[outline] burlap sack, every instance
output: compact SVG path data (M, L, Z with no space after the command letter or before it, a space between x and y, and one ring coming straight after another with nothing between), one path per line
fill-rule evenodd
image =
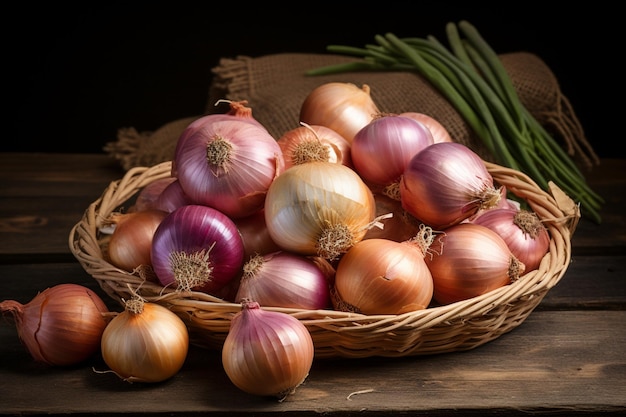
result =
M221 99L240 101L247 100L253 115L277 139L285 132L299 126L299 112L304 99L315 87L328 82L350 82L360 87L364 84L368 85L374 101L382 112L397 113L412 111L425 113L435 118L446 127L455 141L468 145L487 161L496 162L455 109L427 80L414 72L354 72L320 76L306 76L305 72L309 69L356 60L356 58L327 54L282 53L254 58L246 56L222 59L217 67L212 69L213 77L209 93L205 114L220 113L228 109L227 105L215 105ZM599 161L586 139L582 128L567 98L562 95L556 77L540 58L530 53L518 52L499 55L522 102L533 115L568 151L578 162L590 166ZM155 132L138 132L132 128L119 129L117 141L106 144L105 151L119 160L125 169L140 165L149 166L172 159L175 145L179 135L190 122L201 115L170 122Z

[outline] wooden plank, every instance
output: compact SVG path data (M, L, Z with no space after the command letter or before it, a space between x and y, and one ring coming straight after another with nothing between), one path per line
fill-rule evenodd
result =
M626 412L626 400L623 389L626 384L626 359L622 351L626 341L626 311L552 311L533 313L521 326L493 341L471 351L421 357L315 360L307 381L283 402L246 394L234 387L223 371L219 352L193 347L182 370L170 380L156 384L125 383L108 371L106 365L98 355L81 366L65 368L50 368L33 362L18 341L13 331L5 325L0 326L0 393L0 414L131 413L184 413L192 415L216 414L301 416L309 413L335 416L416 413L441 416L447 413L482 412L483 414L518 415L549 413L553 415L577 415L583 411L595 416L598 412Z

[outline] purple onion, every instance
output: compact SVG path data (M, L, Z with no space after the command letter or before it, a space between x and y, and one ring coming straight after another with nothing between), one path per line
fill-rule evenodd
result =
M224 287L240 273L243 264L244 248L243 242L235 224L230 218L218 210L207 206L197 205L186 205L175 210L167 215L156 230L153 238L151 254L153 268L162 286L173 286L181 290L196 290L213 294Z

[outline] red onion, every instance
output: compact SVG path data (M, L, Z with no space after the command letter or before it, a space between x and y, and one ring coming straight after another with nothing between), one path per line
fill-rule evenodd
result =
M420 122L410 118L391 114L383 114L376 117L356 133L351 144L351 155L355 169L366 182L384 186L398 182L411 158L421 150L434 143L432 135L428 128Z
M305 256L283 251L278 251L273 253L254 256L243 265L243 273L236 298L237 302L243 299L253 299L265 306L305 309L325 309L330 307L330 300L329 279L313 260Z
M472 222L485 226L492 230L502 237L507 244L512 253L526 266L525 273L530 272L538 268L542 259L549 249L550 241L550 236L548 231L535 213L524 209L506 208L497 208L485 211Z
M495 207L501 199L500 189L495 188L493 179L481 158L467 146L453 142L440 142L427 147L415 155L410 161L400 181L400 194L403 208L418 219L432 227L441 230L461 222L475 214L481 209Z
M0 311L2 315L11 314L15 320L19 338L36 361L55 366L73 365L82 362L96 353L100 347L101 338L107 324L104 314L109 312L103 300L92 290L81 285L73 284L60 284L49 288L37 294L30 302L23 304L13 300L7 300L0 302Z
M196 204L206 205L218 209L231 218L244 217L262 208L267 190L274 179L285 168L281 149L272 136L262 127L248 121L238 120L218 120L200 127L178 145L174 158L178 178L183 191Z
M425 260L432 275L434 286L433 298L441 304L447 304L475 297L516 281L524 271L525 266L512 254L505 241L496 233L487 227L471 223L460 223L446 229L442 234L438 236L430 246Z
M188 205L176 209L165 217L155 232L152 243L152 262L154 271L162 285L167 286L173 285L180 290L198 290L213 294L225 286L240 273L243 262L244 246L240 235L233 221L224 214L211 207L199 205Z

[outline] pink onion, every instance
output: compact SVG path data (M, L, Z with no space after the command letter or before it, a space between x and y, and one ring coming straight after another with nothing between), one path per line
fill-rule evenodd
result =
M165 286L173 286L181 290L196 290L214 294L234 279L241 270L243 263L244 246L240 235L233 221L224 214L211 207L199 205L186 205L175 210L166 216L157 229L153 237L151 253L153 268L161 284Z
M494 231L484 226L470 223L461 223L448 228L436 238L429 248L429 254L424 258L431 272L434 285L433 297L439 304L447 304L475 297L516 281L524 271L525 266L512 254L505 241Z
M507 244L512 253L526 266L525 273L529 272L538 268L542 259L549 249L550 241L550 234L536 214L528 210L523 209L505 208L497 208L485 211L472 222L485 226L492 230L502 237Z
M499 203L501 196L500 190L495 188L493 179L481 158L467 146L453 142L442 142L430 145L415 155L410 161L400 181L400 194L403 208L418 219L432 227L440 230L459 223L475 214L481 209L493 207Z
M247 101L233 101L221 100L218 102L226 101L229 105L229 111L226 113L216 113L203 116L195 120L189 124L178 138L174 154L175 156L184 145L188 138L204 127L216 121L229 121L233 120L244 121L251 123L261 128L265 129L265 127L252 116L252 109L247 106ZM172 164L172 177L176 177L177 175L176 159L173 157Z
M208 206L218 209L231 218L244 217L262 208L267 190L272 182L284 169L284 162L281 149L272 136L262 127L248 121L240 120L219 120L201 126L181 143L180 141L174 158L178 178L183 191L194 203Z
M138 211L155 208L156 203L161 192L171 183L177 179L174 177L164 177L151 182L141 189L138 194L134 204L129 211Z
M263 310L257 301L243 300L241 311L235 314L231 320L230 328L222 349L222 365L230 381L241 390L250 394L277 398L282 401L299 387L308 376L313 360L315 351L312 337L307 327L294 316L277 311Z
M265 306L305 309L325 309L330 307L330 294L329 279L323 270L319 268L317 263L308 257L284 251L279 251L272 253L254 256L243 265L243 273L236 298L236 302L245 299L253 299Z
M166 187L165 187L157 198L154 204L156 208L169 213L182 206L192 204L192 200L187 196L182 188L177 178L172 182Z
M411 158L421 150L434 143L432 135L428 128L420 122L410 118L391 114L383 114L376 117L356 133L351 144L351 155L355 169L366 182L385 186L398 182Z
M247 260L256 255L262 255L280 250L280 248L272 239L267 228L264 211L263 209L245 217L233 219L239 231L243 241L245 250L244 259Z

